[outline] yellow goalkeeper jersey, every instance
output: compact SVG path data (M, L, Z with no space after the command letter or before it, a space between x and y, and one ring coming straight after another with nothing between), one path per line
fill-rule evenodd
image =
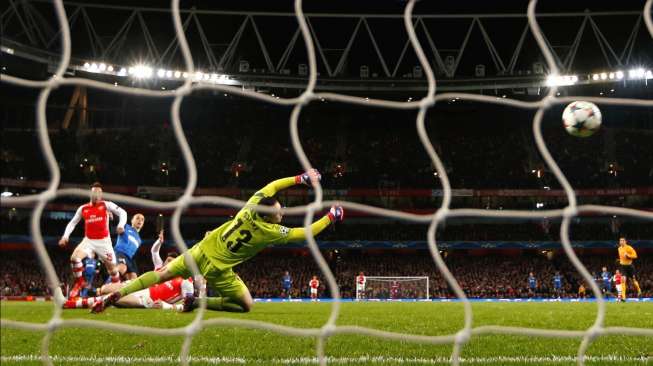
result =
M637 254L633 247L627 244L626 245L618 247L619 261L620 265L631 265L633 261L633 260L637 258Z
M248 201L245 207L232 219L211 232L198 245L215 267L221 270L227 269L237 265L249 259L268 246L288 243L305 239L305 231L303 227L297 228L290 228L277 224L266 222L263 218L263 214L256 212L255 208L262 198L274 196L276 192L295 184L295 177L290 177L276 180L254 194ZM315 236L330 224L330 219L326 216L311 225L312 232Z

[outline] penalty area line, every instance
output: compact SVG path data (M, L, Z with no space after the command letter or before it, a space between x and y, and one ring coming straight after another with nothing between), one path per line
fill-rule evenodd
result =
M51 360L58 363L85 363L89 362L103 364L177 364L181 361L178 356L143 357L121 356L68 356L52 355ZM336 364L407 364L438 365L450 364L451 360L447 357L424 358L420 357L368 356L348 357L336 357L328 356L326 362ZM276 364L307 365L319 364L318 357L301 357L264 359L222 356L215 357L203 356L189 356L190 363L215 364ZM576 356L554 356L503 356L481 357L460 357L461 363L470 364L486 364L490 363L511 364L540 364L547 363L551 364L577 362ZM620 364L624 362L648 364L653 358L645 356L639 357L634 357L615 355L605 355L603 356L586 356L585 362L590 363L599 362L603 364L608 363ZM13 355L0 357L1 363L20 363L42 361L41 355Z

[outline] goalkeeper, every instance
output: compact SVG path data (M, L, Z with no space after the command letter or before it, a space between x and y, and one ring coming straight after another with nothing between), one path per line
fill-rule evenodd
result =
M271 182L252 196L234 218L212 231L201 241L188 250L187 254L180 256L159 270L145 273L129 284L94 305L92 312L98 313L124 296L179 276L186 278L193 275L184 259L190 255L196 263L207 284L219 293L220 297L207 297L207 308L220 311L241 312L249 312L254 303L248 289L232 268L249 259L268 246L304 240L306 236L305 228L288 228L279 224L282 219L281 205L273 196L279 191L298 184L310 185L311 179L320 180L321 176L317 170L312 170L298 176L279 179ZM333 222L342 221L344 217L343 207L333 206L325 216L311 225L312 234L317 235ZM184 311L190 311L200 303L193 295L184 298ZM255 206L268 206L274 208L274 213L258 213Z

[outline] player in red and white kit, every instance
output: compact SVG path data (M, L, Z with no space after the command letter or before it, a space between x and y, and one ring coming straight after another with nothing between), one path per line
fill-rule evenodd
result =
M316 300L318 296L319 281L317 278L317 276L313 276L310 282L309 283L310 291L310 295L312 300Z
M110 274L112 282L120 282L120 277L116 264L116 260L109 232L109 215L114 214L120 218L116 230L118 234L122 234L127 220L127 212L112 202L102 200L102 187L98 182L91 185L90 202L79 207L67 226L63 235L59 242L59 247L64 247L68 244L69 238L79 221L83 218L85 223L84 228L85 233L83 241L75 249L70 258L70 263L75 280L74 286L70 293L70 298L77 297L81 288L86 284L82 273L84 268L82 262L83 258L97 256Z
M365 295L366 278L363 272L360 272L358 276L356 278L356 299L364 299L366 294Z
M176 304L187 296L194 293L194 287L192 278L184 279L181 277L176 277L170 280L133 293L122 298L115 304L117 307L134 308L158 308L166 310L171 309L179 311L183 311L184 304ZM101 301L103 297L117 290L127 283L113 283L104 285L98 292L100 296L95 297L69 300L64 304L64 308L70 309L75 308L91 308L96 302ZM176 254L168 254L164 263L159 254L159 252L163 239L156 241L151 250L152 260L156 270L167 264L176 258Z
M391 285L391 291L390 296L391 294L391 299L398 299L399 297L399 284L397 281L393 281Z
M183 311L183 304L176 304L178 302L194 292L194 287L192 278L184 279L181 277L176 277L163 283L155 285L147 289L138 291L121 298L115 305L116 307L131 308L160 308L165 310L172 309L179 311ZM63 307L67 309L78 308L91 308L96 302L101 301L103 297L119 289L123 284L118 283L112 284L103 285L100 292L102 296L72 299L65 302Z
M620 301L625 302L625 300L622 296L622 276L620 272L620 270L615 270L615 275L614 273L613 279L615 286L617 290L617 301Z

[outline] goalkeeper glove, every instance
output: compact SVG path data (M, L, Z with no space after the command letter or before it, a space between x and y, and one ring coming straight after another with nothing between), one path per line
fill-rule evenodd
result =
M317 169L312 169L310 170L305 172L305 173L295 176L295 182L296 184L300 184L311 185L311 176L312 176L319 182L321 179L321 175Z
M329 213L327 215L329 218L331 222L342 222L344 219L344 208L340 206L332 206L330 209Z

